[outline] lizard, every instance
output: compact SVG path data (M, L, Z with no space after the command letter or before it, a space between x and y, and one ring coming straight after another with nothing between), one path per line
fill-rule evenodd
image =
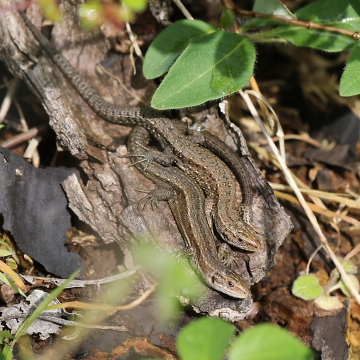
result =
M157 189L145 191L149 194L145 197L145 207L148 202L155 203L159 200L167 200L186 245L186 252L189 256L194 268L198 271L207 285L220 292L235 298L243 299L248 297L250 293L247 284L238 274L224 265L217 255L216 238L206 217L206 200L203 191L195 181L187 176L179 169L166 167L154 162L147 163L148 157L146 146L149 139L149 134L146 129L139 126L133 129L128 140L128 150L133 163L137 169L157 185ZM221 256L225 264L229 264L229 255L230 249L226 243L227 248L221 247ZM135 161L136 157L141 157L141 161Z
M244 222L251 226L252 218L252 213L251 209L253 198L253 192L251 184L251 178L250 174L247 170L242 158L236 155L237 154L222 141L208 131L188 126L186 123L179 121L175 121L176 126L183 132L189 134L194 141L202 146L204 146L224 161L229 167L231 169L240 185L242 197L242 201L239 210ZM256 232L256 228L252 230Z
M173 157L167 156L166 165L170 165L174 162L179 167L198 182L205 192L206 196L214 200L214 205L211 213L217 230L224 240L235 247L250 251L258 251L261 247L257 233L251 225L242 220L238 210L235 205L236 184L231 170L214 154L205 148L198 145L179 131L170 119L166 118L151 110L137 107L123 108L106 102L76 71L68 62L28 19L24 12L20 12L21 16L33 35L74 88L94 112L106 121L121 125L139 125L145 128L156 138L166 143L173 153Z

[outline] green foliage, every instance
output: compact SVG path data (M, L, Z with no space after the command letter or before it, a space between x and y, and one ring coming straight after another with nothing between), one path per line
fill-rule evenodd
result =
M221 98L235 92L246 85L254 71L255 51L251 40L259 42L278 41L291 43L297 46L310 47L321 51L334 52L344 51L353 48L340 85L340 95L349 96L360 93L360 83L358 79L359 46L352 35L360 28L360 3L348 0L317 0L293 13L279 0L256 0L252 10L270 17L249 19L241 29L243 35L220 31L212 26L200 21L183 20L171 25L156 38L146 54L144 65L144 73L147 78L155 78L169 71L153 96L151 105L155 108L161 110L199 105L207 101ZM220 20L222 28L230 28L234 23L234 14L228 9L224 9Z
M268 14L274 14L274 15L292 19L296 17L288 10L288 8L283 4L282 4L280 0L256 0L253 7L253 11Z
M335 296L325 295L321 295L321 296L316 299L315 298L315 303L318 307L328 311L340 309L344 306L343 305L339 299L339 298Z
M149 71L150 64L158 64L160 58L165 57L158 67L157 73L162 73L177 56L177 59L170 69L167 75L155 93L151 104L154 108L162 110L174 108L179 108L198 105L210 100L220 98L235 92L247 84L252 74L255 60L255 50L253 45L247 37L237 34L221 31L214 31L213 27L209 27L204 23L198 22L194 30L193 21L184 20L175 24L162 32L146 54L144 74L148 77L153 77L156 71ZM170 37L175 50L170 57L167 52L161 53L161 49L167 46ZM186 47L182 54L181 50Z
M348 274L348 279L349 277L350 281L357 291L358 293L360 289L358 277L352 274ZM351 297L351 293L350 291L343 280L342 278L340 281L339 287L344 294L348 297Z
M123 4L124 4L133 11L136 12L143 12L145 9L146 11L147 4L147 0L122 0Z
M318 279L313 274L306 274L301 276L293 283L292 294L304 300L314 300L317 306L325 310L335 310L340 308L343 306L338 298L334 296L330 296L329 294L334 291L340 289L345 296L351 297L351 293L340 276L338 270L334 270L324 290L321 286ZM360 289L359 279L353 274L357 273L357 266L352 261L344 259L340 257L338 259L353 285L358 292Z
M350 1L326 0L318 0L292 14L278 1L271 1L269 5L265 5L263 0L255 2L254 11L258 11L264 13L272 14L286 18L293 18L307 22L310 21L317 24L355 31L359 29L360 17L360 8L357 4L355 9ZM282 25L268 31L263 32L251 37L260 41L263 39L283 39L297 46L309 47L329 52L336 52L350 49L354 45L355 41L352 37L331 31L321 30L292 25ZM279 20L275 22L271 19L262 19L259 21L255 20L250 20L245 24L245 28L257 26L263 26L279 24Z
M102 23L109 22L118 27L122 27L122 24L126 21L131 21L135 18L135 14L142 12L147 8L147 0L123 0L118 2L112 1L92 0L79 5L78 11L80 20L80 25L87 30L92 30L100 27Z
M144 76L149 79L153 79L162 75L167 72L178 56L184 51L191 41L217 31L216 27L213 26L201 21L196 21L183 20L176 22L158 35L152 43L148 50L144 60L143 69Z
M255 35L251 38L258 40L272 39L276 38L280 40L284 39L297 46L308 47L329 52L337 52L349 49L350 47L354 45L354 40L348 36L340 34L335 34L330 32L326 33L323 31L315 29L308 29L298 26L280 26L269 31Z
M295 13L298 19L305 20L310 20L315 22L338 27L355 31L359 29L360 2L349 0L344 0L340 1L336 0L318 0L300 9Z
M273 325L267 324L258 325L242 333L229 345L235 333L235 328L231 325L220 319L202 318L186 326L179 334L177 340L177 347L181 360L215 360L224 358L224 353L228 352L229 360L260 360L264 359L271 360L286 360L290 359L299 360L308 360L313 358L313 352L292 335L285 330Z
M3 346L1 354L7 360L11 360L14 346L20 338L24 335L26 331L29 327L40 315L55 298L59 296L64 289L78 274L80 270L78 270L71 275L64 283L52 291L34 310L29 317L28 317L22 322L14 336L6 331L0 333L0 344ZM11 345L3 341L6 338L11 339Z
M45 17L50 20L55 22L59 22L62 18L62 13L59 8L58 4L56 0L38 0L39 7L40 7Z
M345 70L341 78L340 85L340 95L345 96L351 96L356 95L360 93L360 80L359 82L360 76L360 42L357 42L351 51L346 65Z
M135 249L134 253L137 260L142 266L146 272L151 274L159 283L157 287L157 292L159 296L159 310L158 312L160 320L165 321L171 318L173 318L175 313L180 310L179 303L173 296L176 295L186 293L192 298L196 298L199 294L198 287L198 280L192 269L188 265L188 260L179 253L175 259L173 255L163 253L152 247L144 244L142 244Z
M222 28L228 28L232 27L235 21L234 15L233 12L228 9L223 9L221 16L220 23Z
M177 341L177 346L180 357L185 360L206 360L210 359L215 360L219 360L223 359L223 355L231 340L235 333L235 328L231 325L220 319L203 318L191 323L182 330L178 336Z
M10 245L3 239L0 239L0 258L4 257L5 264L11 268L13 270L17 268L19 261L19 260L14 249L12 249ZM0 281L1 281L11 287L17 292L21 294L22 296L26 297L25 293L18 287L10 277L6 276L5 275L4 273L0 271Z
M229 350L229 360L260 360L264 359L271 360L302 360L313 359L313 352L287 331L271 324L260 324L244 332L233 342L232 346Z
M0 353L0 360L12 360L12 351L8 342L8 340L12 341L15 337L8 331L0 331L0 346L2 350Z
M1 281L5 284L6 284L11 287L17 292L23 296L26 297L26 295L11 279L7 277L1 272L0 273L0 281Z
M344 270L347 274L356 274L358 270L356 265L350 260L345 260L344 258L340 257L338 257L338 259L342 266Z
M292 289L292 293L296 296L304 300L311 300L315 299L323 294L323 289L319 283L319 281L317 277L311 274L306 274L297 278L294 283Z

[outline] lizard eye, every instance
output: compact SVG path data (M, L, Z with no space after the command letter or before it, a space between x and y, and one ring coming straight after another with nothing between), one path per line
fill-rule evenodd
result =
M232 281L228 281L228 283L227 283L229 287L233 288L234 287L234 283Z

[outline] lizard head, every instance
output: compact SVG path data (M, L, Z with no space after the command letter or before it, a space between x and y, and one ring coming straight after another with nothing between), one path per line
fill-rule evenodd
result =
M250 293L249 289L247 285L244 280L239 277L236 273L228 269L224 269L223 271L215 271L211 274L209 284L211 287L220 292L235 298L244 299L248 297Z
M221 231L223 232L218 231L224 241L233 246L240 249L254 252L260 250L262 246L259 239L258 233L255 228L251 225L247 223L243 222L237 222L236 225L226 229Z

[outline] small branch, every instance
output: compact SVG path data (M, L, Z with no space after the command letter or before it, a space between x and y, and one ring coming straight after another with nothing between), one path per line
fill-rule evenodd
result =
M84 287L90 285L97 286L117 281L131 276L137 272L141 267L139 264L131 269L122 273L118 274L108 277L100 279L90 280L74 280L69 283L65 288L79 288ZM26 275L21 275L25 280L32 284L39 280L46 284L51 284L57 286L59 286L64 283L67 279L62 279L43 277L30 276Z
M181 0L173 0L173 1L179 9L182 12L186 19L190 20L194 20L194 18L192 16L183 4L182 4Z
M84 324L80 322L71 321L58 317L46 315L41 315L35 320L37 321L39 320L53 323L58 325L69 326L73 326L80 327L88 329L109 330L117 331L122 332L126 332L129 330L123 326L116 326L96 325ZM14 319L25 319L30 315L19 312L18 313L5 316L2 315L1 321L6 321Z
M62 309L67 308L74 308L81 309L94 310L108 312L112 312L128 310L133 308L141 304L151 293L155 291L156 284L152 284L149 289L148 289L138 298L129 304L117 306L98 304L86 303L78 301L74 301L56 304L48 306L46 310L50 310L62 308Z
M7 92L4 98L0 108L0 122L1 124L4 120L6 115L7 114L13 100L15 94L20 84L20 79L13 79L13 80L7 83Z
M291 19L270 14L255 12L237 8L235 4L230 0L223 0L224 7L233 11L239 15L248 17L268 19L276 20L290 25L303 27L309 29L307 30L315 29L329 32L336 33L350 37L356 40L360 40L360 34L357 32L331 26L327 26L312 22L313 21L303 21L295 19Z
M50 129L49 125L47 124L43 124L32 128L27 131L14 136L11 138L2 142L0 145L3 147L8 149L14 147L39 135Z

